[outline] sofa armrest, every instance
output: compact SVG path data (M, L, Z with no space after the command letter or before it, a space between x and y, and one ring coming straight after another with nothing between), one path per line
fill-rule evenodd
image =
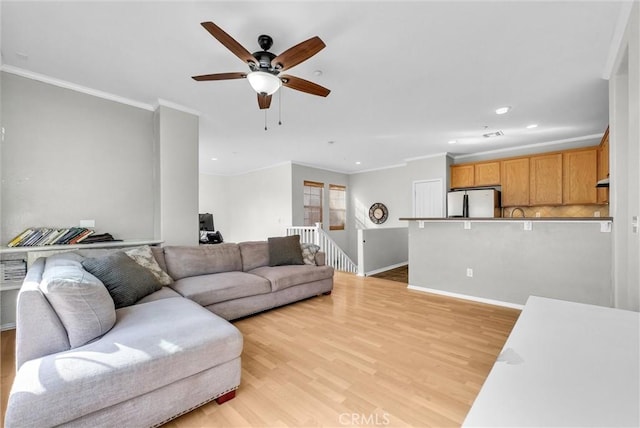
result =
M315 256L315 261L317 266L324 266L326 262L326 256L325 252L319 251L318 251Z

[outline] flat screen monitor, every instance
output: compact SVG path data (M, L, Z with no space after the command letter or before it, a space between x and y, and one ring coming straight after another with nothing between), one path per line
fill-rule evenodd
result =
M208 213L200 213L199 216L199 230L202 231L215 231L214 225L213 218L212 214Z

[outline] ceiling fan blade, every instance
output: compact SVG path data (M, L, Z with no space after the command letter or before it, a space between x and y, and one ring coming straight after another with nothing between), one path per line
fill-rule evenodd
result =
M259 108L262 109L268 109L270 106L272 97L271 95L261 94L257 94Z
M193 80L200 81L227 80L234 79L246 78L247 73L239 72L232 72L228 73L221 73L202 75L196 76L192 76Z
M283 83L283 86L296 90L314 95L325 97L328 96L331 91L330 90L315 83L308 81L304 79L289 75L283 75L279 76Z
M291 68L316 54L326 46L324 42L319 37L315 36L290 48L274 58L271 62L272 66L277 68L281 71Z
M212 22L202 22L201 25L214 37L245 63L251 62L255 64L256 60L253 55L223 30Z

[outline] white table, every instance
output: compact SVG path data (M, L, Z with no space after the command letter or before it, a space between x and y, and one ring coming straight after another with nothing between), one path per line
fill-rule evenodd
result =
M640 427L640 313L532 296L528 299L524 309L465 420L463 426L493 427L498 426L567 426Z

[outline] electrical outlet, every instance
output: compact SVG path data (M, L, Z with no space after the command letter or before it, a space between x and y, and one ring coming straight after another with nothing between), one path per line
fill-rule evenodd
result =
M594 217L600 217L600 211L596 211L593 213Z
M532 229L532 222L530 221L524 221L524 223L523 227L524 231L531 231Z
M466 271L466 276L471 278L472 276L473 278L473 269L471 268L467 268Z
M470 230L471 228L471 222L469 221L464 221L464 229L466 230Z
M539 218L540 216L541 218L541 213L540 212L536 212L535 215L535 217Z

